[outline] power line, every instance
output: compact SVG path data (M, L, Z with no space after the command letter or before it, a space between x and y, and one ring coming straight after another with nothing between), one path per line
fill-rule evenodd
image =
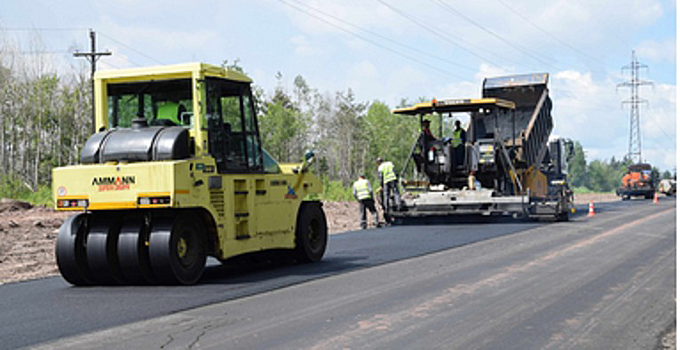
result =
M110 62L101 62L102 65L104 65L112 67L116 69L121 69L123 68L119 66Z
M521 19L551 38L556 41L560 43L571 50L587 58L597 62L604 66L608 65L597 58L592 56L573 46L556 36L545 30L527 18L508 4L501 0L496 0L501 4Z
M654 118L650 118L653 122L658 128L668 139L671 143L673 145L675 144L675 140L670 136L669 136L663 128L658 123Z
M371 39L351 31L327 20L284 0L278 0L282 3L294 9L340 30L385 50L410 60L434 70L441 72L464 81L468 81L468 79L430 64L417 59L382 44Z
M650 140L660 148L665 149L669 148L668 145L664 145L660 143L655 139L654 138L650 138ZM675 150L675 147L670 147L670 149Z
M135 49L128 45L104 33L100 32L100 36L101 35L107 38L112 41L117 43L126 48L154 62L159 64L164 65L164 63L140 51Z
M64 27L66 28L54 27L37 27L33 28L25 27L0 27L0 30L5 31L86 31L89 29L87 28L70 28Z
M403 17L445 41L478 58L484 62L493 64L500 67L502 65L479 54L459 44L440 30L434 29L413 16L407 14L393 6L388 4L382 0L378 0L378 2ZM524 63L512 60L480 47L470 42L459 37L457 37L458 40L470 46L491 54L504 60L523 65Z
M381 0L378 0L379 3L393 11L397 14L405 18L438 37L452 45L453 45L487 63L492 63L495 65L500 66L499 64L488 59L480 55L473 51L468 49L454 41L450 38L436 30L429 27L421 21L412 16L407 15L407 14L393 6ZM461 41L473 47L473 45L459 38L457 38Z
M550 63L542 59L539 54L534 53L530 50L518 44L513 43L507 39L504 38L493 31L489 29L468 17L448 4L441 0L431 0L436 4L448 11L457 15L461 17L470 23L479 28L485 32L498 39L509 46L541 63L556 69L558 69Z
M70 55L72 53L69 51L59 51L39 50L35 50L21 51L23 50L14 51L0 50L0 53L16 53L28 55L36 55L47 54L51 55L62 54L66 54Z
M467 66L455 61L432 54L424 50L397 41L385 36L353 24L343 20L335 16L323 11L300 2L296 0L289 0L294 2L298 5L304 7L340 22L359 30L377 37L386 41L388 41L394 44L421 54L428 57L439 60L443 62L451 64L476 73L478 69Z
M34 28L24 27L0 27L0 31L54 31L58 32L69 31L86 31L90 29L85 28L53 27L38 27ZM119 44L124 47L146 58L159 64L164 64L164 63L140 51L135 49L128 45L104 33L100 32L99 31L99 35L103 36L112 41ZM29 54L39 54L41 53L56 54L63 53L60 51L37 51L33 52L29 51L23 51L20 53ZM144 66L128 58L127 60L137 66ZM113 64L107 63L111 66L116 67ZM69 54L71 52L63 52Z

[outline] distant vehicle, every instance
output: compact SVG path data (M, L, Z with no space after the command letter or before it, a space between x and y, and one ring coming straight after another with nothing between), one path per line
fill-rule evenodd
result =
M659 183L658 190L659 192L664 194L667 196L675 196L676 194L676 180L674 179L662 179Z
M639 163L628 166L626 173L621 177L621 186L616 190L616 194L622 198L622 200L627 200L633 197L643 197L646 199L652 199L654 195L655 189L654 181L652 173L652 165L645 163Z

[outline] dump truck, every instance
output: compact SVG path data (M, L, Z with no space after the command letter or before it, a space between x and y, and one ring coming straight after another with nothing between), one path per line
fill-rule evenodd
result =
M652 173L652 166L647 163L636 163L628 166L626 171L621 178L621 184L615 193L624 200L628 200L632 197L643 197L646 199L651 199L654 197L655 189L655 182Z
M551 112L552 105L548 92L548 74L528 74L484 79L481 99L453 99L433 100L394 110L397 115L418 116L422 127L425 116L439 117L439 137L420 135L413 145L411 156L417 176L425 180L402 181L405 188L401 208L389 206L389 215L397 222L410 218L467 214L524 216L568 220L569 211L573 209L573 195L567 183L567 159L572 148L568 139L550 139L553 123ZM443 119L460 113L469 118L465 140L456 142L442 134ZM402 180L410 162L406 162L401 173Z
M96 72L94 79L94 103L96 132L83 145L80 164L53 169L53 198L57 211L76 211L59 229L56 245L56 259L61 275L73 285L153 284L195 284L202 275L208 255L223 262L232 257L269 250L283 250L303 262L318 262L326 252L327 224L321 202L305 198L321 192L321 181L310 170L314 153L307 152L304 162L293 164L279 164L262 147L250 79L242 73L202 63Z

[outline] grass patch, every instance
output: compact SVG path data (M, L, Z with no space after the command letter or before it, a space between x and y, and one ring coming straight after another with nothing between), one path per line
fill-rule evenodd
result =
M35 191L21 181L18 177L10 175L0 176L0 198L5 198L18 200L28 202L34 205L52 206L52 192L51 185L41 185Z
M347 201L354 200L351 188L344 186L340 180L329 181L325 176L322 180L323 182L323 191L320 199L328 201Z
M587 194L598 193L584 186L580 186L578 187L573 188L573 192L576 194Z

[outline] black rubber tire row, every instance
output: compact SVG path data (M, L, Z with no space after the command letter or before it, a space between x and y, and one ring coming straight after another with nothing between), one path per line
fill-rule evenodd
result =
M173 211L140 211L119 213L114 211L81 213L70 217L64 222L59 231L56 246L56 261L61 274L70 283L77 286L100 285L154 285L195 284L204 272L207 253L206 227L199 215L187 210ZM316 262L321 260L325 252L327 241L327 225L325 215L319 202L302 203L298 214L295 241L294 257L301 262Z
M56 260L62 276L70 283L76 285L161 284L193 284L202 276L206 259L206 239L204 226L199 217L188 211L170 215L165 213L159 215L146 212L119 214L114 212L81 213L70 217L64 222L59 231L56 246Z

